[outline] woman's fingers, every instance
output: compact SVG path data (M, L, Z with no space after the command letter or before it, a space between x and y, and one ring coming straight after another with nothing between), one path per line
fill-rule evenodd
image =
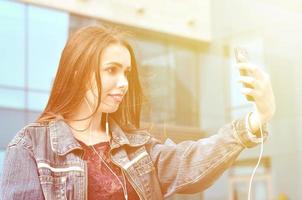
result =
M245 75L249 75L255 77L257 79L261 79L265 78L265 73L258 67L254 65L247 63L240 63L236 64L236 67L241 71L245 71L248 73Z
M250 96L254 98L255 99L259 98L261 96L260 92L252 88L241 88L240 90L242 94L246 96Z
M238 81L243 84L243 88L240 90L243 95L247 97L252 97L254 102L255 108L257 110L253 111L257 113L262 123L268 122L274 114L275 110L275 101L273 92L269 75L260 68L255 66L248 63L240 63L235 66L241 71ZM247 73L241 73L245 71Z
M249 88L250 87L256 89L260 89L261 87L261 85L259 81L252 77L248 76L241 76L238 81L239 82L243 84L244 85Z

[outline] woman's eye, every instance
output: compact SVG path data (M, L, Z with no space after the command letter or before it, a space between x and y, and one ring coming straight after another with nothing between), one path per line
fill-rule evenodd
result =
M113 74L117 71L116 70L114 67L110 67L109 69L108 67L106 71L112 74Z

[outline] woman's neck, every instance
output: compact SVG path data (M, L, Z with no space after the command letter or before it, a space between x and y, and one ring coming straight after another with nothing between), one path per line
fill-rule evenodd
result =
M72 121L68 123L76 130L73 130L75 136L78 135L83 135L88 136L89 134L95 138L98 137L102 137L106 136L106 132L102 126L101 125L102 116L102 112L98 112L91 117L87 119L79 121ZM87 104L84 101L72 115L74 119L80 119L85 118L92 114L90 109L89 109ZM84 131L75 131L77 130L86 130Z

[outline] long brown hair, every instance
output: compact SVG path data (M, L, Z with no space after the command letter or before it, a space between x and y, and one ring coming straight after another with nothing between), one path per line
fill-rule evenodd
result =
M57 72L50 94L46 108L44 110L37 120L39 122L47 122L59 116L64 118L62 119L66 121L76 121L88 119L96 113L100 105L102 88L100 74L100 59L102 51L109 45L116 43L123 45L128 49L131 56L131 71L128 75L128 92L119 106L118 110L110 115L122 128L131 129L140 127L140 119L142 98L143 96L138 74L136 60L134 52L130 44L124 39L129 35L116 28L112 28L97 26L89 26L80 29L73 34L68 40L63 50ZM87 90L91 88L91 78L94 74L97 83L98 93L98 100L97 107L91 115L81 119L73 119L72 114L80 104L84 98Z

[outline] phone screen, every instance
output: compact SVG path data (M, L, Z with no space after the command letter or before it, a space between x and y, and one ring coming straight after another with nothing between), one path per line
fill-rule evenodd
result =
M235 54L236 62L239 63L247 63L249 62L248 55L247 51L243 48L236 47L234 50Z

